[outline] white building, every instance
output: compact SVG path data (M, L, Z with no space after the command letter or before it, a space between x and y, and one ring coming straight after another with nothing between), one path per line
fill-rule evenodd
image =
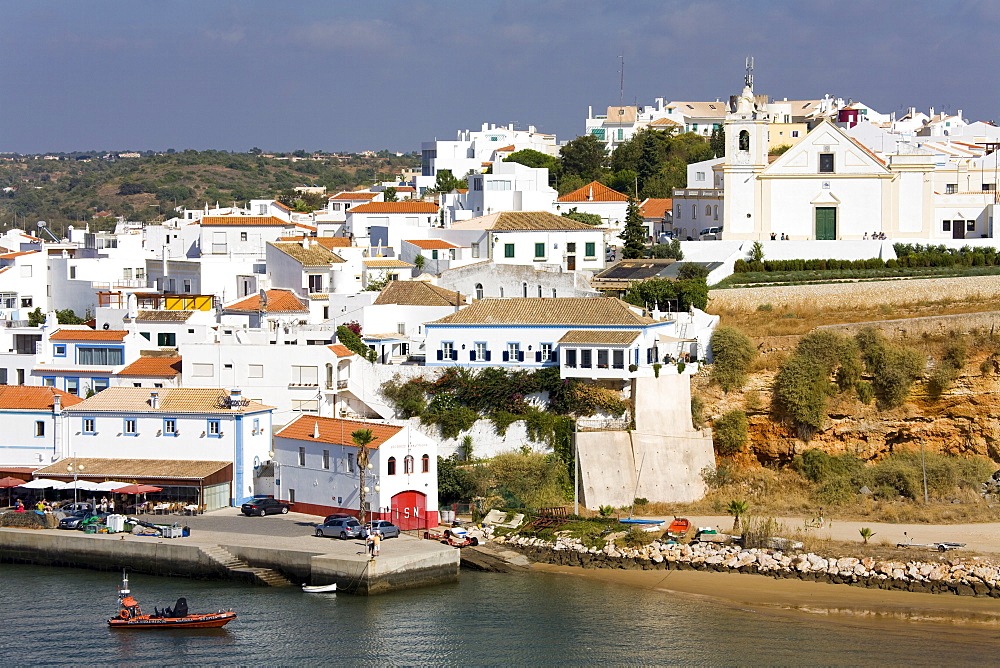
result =
M601 225L607 229L610 237L609 243L614 244L624 243L621 237L626 220L629 198L624 194L614 190L599 182L595 181L558 198L556 209L561 215L574 210L578 212L597 215L601 217Z
M410 427L343 419L301 416L275 434L273 464L274 496L292 503L295 511L321 516L338 512L357 516L360 510L360 472L358 468L358 448L351 435L360 430L369 430L375 438L367 447L370 467L365 476L367 518L389 520L404 530L420 530L438 526L437 446L431 439Z
M460 130L455 141L438 140L421 143L422 156L421 175L417 179L418 190L433 186L437 172L443 169L450 170L454 177L461 178L470 173L480 173L491 164L495 166L504 157L521 149L530 149L558 157L558 148L555 135L539 133L533 125L527 131L514 129L513 125L503 127L484 123L480 131Z
M0 386L0 414L4 427L4 436L0 446L0 466L43 466L57 460L64 450L66 434L63 428L63 409L79 403L81 399L51 387L4 386Z

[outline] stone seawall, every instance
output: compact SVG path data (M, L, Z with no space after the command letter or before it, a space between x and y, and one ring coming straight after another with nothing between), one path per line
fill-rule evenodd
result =
M538 538L498 537L494 540L538 562L575 567L639 570L697 570L752 574L880 589L1000 598L1000 567L975 560L948 558L938 562L909 561L905 562L850 557L828 558L809 553L784 553L780 550L744 548L736 546L701 543L683 544L663 544L656 541L642 548L615 547L612 543L603 550L585 547L577 540L560 538L554 544Z

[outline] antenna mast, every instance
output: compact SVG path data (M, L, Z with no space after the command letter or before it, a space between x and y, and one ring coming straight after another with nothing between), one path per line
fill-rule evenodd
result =
M745 82L746 86L753 90L754 77L753 74L754 64L754 60L753 56L747 56L745 62L746 71Z
M619 106L622 107L624 106L623 102L624 94L624 56L622 53L619 57L620 63L620 102Z

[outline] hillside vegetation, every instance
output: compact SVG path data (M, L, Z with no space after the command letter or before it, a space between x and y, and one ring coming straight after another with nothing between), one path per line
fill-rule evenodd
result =
M102 225L93 220L94 214L103 210L130 220L153 221L169 217L174 206L196 208L206 204L226 206L256 198L274 197L281 191L305 184L326 186L332 192L395 178L401 169L418 165L419 159L412 156L395 157L383 154L376 157L352 156L294 160L281 160L253 154L187 150L181 152L111 160L47 160L28 158L0 162L0 186L17 189L0 194L0 224L33 227L36 220L47 220L58 235L63 233L67 225L91 222L92 227Z

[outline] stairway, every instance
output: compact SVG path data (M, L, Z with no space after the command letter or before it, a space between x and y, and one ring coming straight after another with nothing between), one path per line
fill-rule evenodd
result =
M290 581L278 572L272 569L253 567L224 548L217 546L201 547L201 551L220 567L230 578L241 579L265 586L279 587L293 585Z

